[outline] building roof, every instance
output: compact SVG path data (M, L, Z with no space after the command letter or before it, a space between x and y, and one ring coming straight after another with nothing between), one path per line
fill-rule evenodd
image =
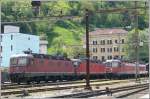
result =
M14 32L10 33L0 33L0 35L29 35L27 36L31 35L29 36L35 36L40 37L37 35L35 35L27 33L23 33L19 32L20 33Z
M120 28L99 28L94 31L90 32L89 31L89 35L108 35L111 34L109 35L114 34L127 34L129 32L125 30Z

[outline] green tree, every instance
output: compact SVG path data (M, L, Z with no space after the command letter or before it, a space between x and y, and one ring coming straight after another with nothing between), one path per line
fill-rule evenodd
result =
M144 62L148 62L149 55L148 46L148 29L144 29L146 30L138 30L139 32L139 37L140 41L139 48L139 60ZM127 40L127 44L125 45L126 53L126 58L129 60L136 60L136 55L137 53L135 51L135 46L134 46L136 42L135 41L135 36L136 34L134 29L128 33Z

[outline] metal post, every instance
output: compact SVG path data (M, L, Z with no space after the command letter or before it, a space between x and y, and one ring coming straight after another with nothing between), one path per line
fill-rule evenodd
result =
M149 48L149 72L150 70L150 14L149 15L149 42L148 40ZM150 13L150 5L150 0L149 0L145 3L148 3L149 9L148 8L148 13ZM150 82L149 84L149 98L150 96ZM150 81L150 76L149 77L149 83ZM150 72L149 73L148 75L150 75Z
M139 58L139 38L138 25L138 19L137 10L135 9L134 20L135 18L135 34L136 32L135 36L136 35L135 39L136 39L135 51L136 55L136 70L135 77L137 82L138 78L138 72ZM137 7L137 1L135 1L135 8Z
M119 35L119 57L117 58L121 59L121 48L120 43L121 45L121 36L120 38L121 34L120 32Z
M87 57L86 64L86 85L85 89L91 90L89 89L91 89L90 84L90 70L89 63L90 65L89 60L90 56L89 51L89 11L90 10L86 9L85 18L86 18L85 22L86 20L86 59Z
M2 57L1 54L2 56L2 51L0 51L0 99L1 97L1 85L2 75L1 77L2 71L1 65L2 61ZM0 36L1 34L1 23L0 25ZM1 3L0 5L0 14L1 12ZM0 48L1 46L1 41L3 40L0 40ZM0 22L1 20L1 15L0 17ZM1 37L0 39L2 39ZM2 50L1 48L0 50Z

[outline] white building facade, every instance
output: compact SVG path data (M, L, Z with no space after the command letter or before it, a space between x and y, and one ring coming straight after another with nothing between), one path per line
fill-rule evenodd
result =
M39 45L40 39L39 41L39 36L31 35L27 34L19 33L19 31L13 31L12 28L15 29L15 27L11 26L8 26L8 29L7 27L3 28L8 30L6 30L5 29L3 34L0 34L0 40L1 42L0 47L0 51L2 59L1 61L1 63L2 61L1 66L9 66L9 64L10 56L16 54L20 54L24 52L22 51L30 50L34 53L39 53ZM19 30L18 27L17 28L16 26L17 30ZM9 28L11 27L11 29ZM5 32L7 31L7 33Z

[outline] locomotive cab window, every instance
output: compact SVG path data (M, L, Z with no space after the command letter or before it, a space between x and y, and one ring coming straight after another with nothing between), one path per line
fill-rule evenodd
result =
M111 67L117 67L121 66L121 62L118 60L107 60L105 63L106 66Z
M74 67L79 67L79 66L81 62L81 60L76 59L72 59L72 63Z
M12 66L17 65L17 58L11 58L10 61L10 65Z
M74 67L78 67L79 66L79 62L78 61L74 61L73 64Z
M113 66L112 65L112 63L110 62L106 62L105 65L109 67Z
M117 67L121 66L121 63L118 61L112 61L112 67Z
M27 65L27 58L21 57L19 58L18 59L18 65L22 66Z

